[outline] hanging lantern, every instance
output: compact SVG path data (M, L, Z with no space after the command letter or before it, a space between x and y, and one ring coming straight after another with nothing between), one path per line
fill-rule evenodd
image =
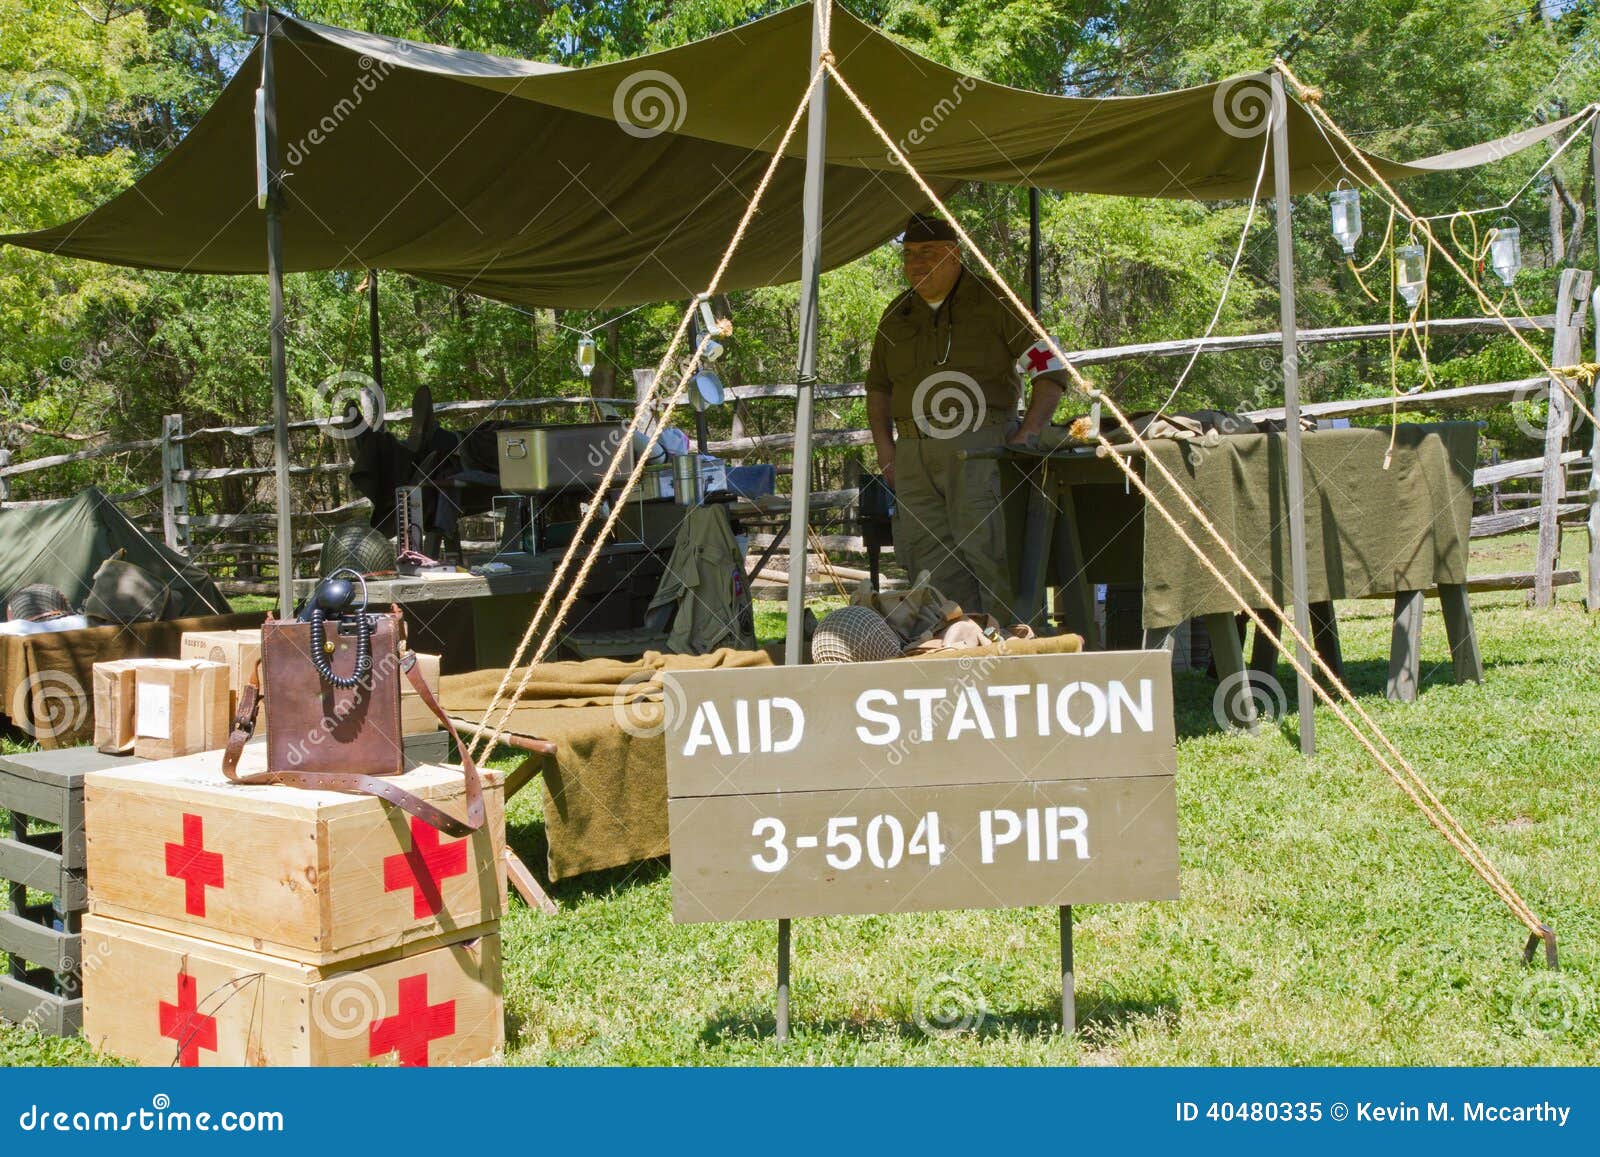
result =
M590 334L585 333L578 340L576 350L576 362L579 370L585 379L589 378L597 363L597 351L596 342Z
M1490 242L1489 255L1491 267L1507 288L1511 287L1521 265L1520 240L1520 229L1514 224L1497 226Z
M1342 180L1339 187L1329 194L1332 229L1333 234L1347 256L1353 256L1356 244L1362 233L1362 223L1359 192L1353 188L1343 187Z
M1420 298L1425 282L1424 251L1415 241L1411 241L1395 250L1396 284L1398 291L1410 308L1415 308Z

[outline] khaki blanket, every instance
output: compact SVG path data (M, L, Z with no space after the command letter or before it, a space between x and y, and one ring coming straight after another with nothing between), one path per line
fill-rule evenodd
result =
M667 796L660 671L771 666L767 652L724 649L698 656L649 652L639 661L604 659L539 665L507 722L510 732L555 741L559 754L542 759L549 878L554 880L665 855L668 851ZM441 705L450 716L479 723L505 670L493 669L442 678Z
M0 637L0 713L34 737L44 749L82 745L93 740L93 665L98 662L128 658L178 658L183 632L259 628L265 617L263 611L139 623L128 626L113 625L18 637Z
M1465 580L1478 430L1474 422L1400 424L1391 468L1383 470L1387 429L1318 430L1303 435L1309 600L1313 602L1421 589ZM1090 457L1050 462L1051 485L1071 487L1071 506L1088 563L1089 582L1143 585L1143 626L1153 628L1177 625L1192 616L1241 609L1162 517L1146 510L1140 493L1129 490L1114 462ZM1281 605L1291 598L1284 438L1277 433L1227 436L1214 448L1153 439L1150 447ZM1254 593L1157 471L1142 463L1143 478L1199 546L1206 548L1241 592ZM1011 565L1019 568L1027 491L1018 473L1005 477ZM1052 563L1047 582L1065 581Z

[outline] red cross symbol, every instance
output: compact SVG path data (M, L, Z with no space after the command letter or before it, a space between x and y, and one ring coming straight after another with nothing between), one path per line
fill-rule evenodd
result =
M419 819L411 817L412 848L408 851L386 857L384 861L385 892L410 888L414 890L413 901L414 919L438 915L443 905L442 895L439 885L443 879L465 874L467 870L467 846L463 839L441 846L439 832Z
M185 909L188 914L201 917L206 915L206 887L223 887L223 855L204 850L203 823L200 816L185 813L182 818L183 840L181 844L169 843L165 845L166 875L185 880Z
M1026 352L1030 370L1036 373L1045 371L1053 359L1052 353L1046 348L1036 344Z
M160 1036L177 1041L178 1064L182 1067L198 1067L200 1050L217 1051L217 1024L216 1017L198 1014L196 978L182 971L178 975L178 1003L159 1002Z
M429 1005L427 999L428 978L426 974L400 979L398 985L399 1009L395 1015L375 1021L369 1028L369 1057L378 1057L397 1051L401 1065L408 1067L427 1067L429 1063L429 1044L433 1040L446 1038L454 1034L456 1024L455 1001L451 1000L437 1005Z

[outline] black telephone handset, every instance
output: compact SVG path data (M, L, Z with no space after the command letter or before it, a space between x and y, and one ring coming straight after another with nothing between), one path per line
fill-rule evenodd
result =
M367 595L364 578L351 568L341 568L320 582L299 612L297 618L311 625L311 660L321 679L327 684L343 689L352 689L365 680L372 668L371 645L372 621L366 613ZM341 676L332 671L326 637L326 623L330 617L337 624L353 616L356 645L355 668L350 676ZM347 574L361 584L360 606L351 611L356 597L355 587L349 579L339 577Z

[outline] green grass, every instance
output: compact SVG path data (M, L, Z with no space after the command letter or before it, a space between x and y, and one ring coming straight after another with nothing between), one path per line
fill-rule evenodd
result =
M536 915L514 900L504 924L510 1064L1582 1064L1600 1061L1600 861L1594 836L1600 808L1600 628L1568 586L1555 611L1533 612L1520 594L1483 596L1473 603L1488 676L1483 687L1451 685L1442 620L1430 604L1424 630L1424 691L1416 704L1389 704L1381 697L1390 630L1386 602L1341 604L1343 645L1350 679L1365 704L1537 911L1560 931L1563 972L1521 966L1522 928L1325 710L1317 713L1319 756L1300 759L1291 720L1253 735L1220 733L1212 720L1212 685L1197 675L1178 679L1181 900L1078 908L1076 954L1081 1034L1065 1041L1056 1030L1056 913L1038 909L806 920L794 925L793 1040L781 1048L771 1040L774 924L673 925L667 868L658 862L557 885L558 917ZM96 1063L83 1042L53 1042L0 1030L0 1063ZM975 1030L944 1037L919 1028L919 998L951 993L963 1014L983 1009ZM510 807L510 840L527 856L543 849L540 797L527 791ZM1481 544L1473 563L1482 572L1528 568L1532 543L1521 538ZM781 607L762 607L761 634L781 634ZM1581 536L1574 536L1565 566L1581 565Z

